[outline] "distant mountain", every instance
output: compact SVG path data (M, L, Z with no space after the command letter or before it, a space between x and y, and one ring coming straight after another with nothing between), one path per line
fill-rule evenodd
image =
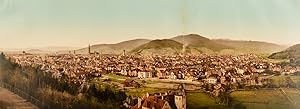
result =
M245 41L233 40L217 39L212 40L216 43L228 46L229 47L233 47L235 52L244 53L264 54L268 54L280 51L285 49L287 47L271 43L266 42L254 41Z
M34 54L40 54L49 53L49 52L38 49L32 49L24 51L27 53Z
M171 39L175 41L179 42L192 49L193 48L205 48L213 51L216 52L226 49L231 49L231 47L218 43L216 43L216 42L205 37L201 36L197 34L190 34L186 35L183 35L172 38Z
M48 46L50 47L45 47L35 48L43 51L54 52L67 51L79 49L79 47L71 47L57 46Z
M162 55L177 54L181 52L183 47L183 44L173 40L167 39L161 39L163 40L158 39L157 40L153 40L136 48L131 51L131 53L136 53L145 55L154 54Z
M22 51L28 52L26 53L37 54L47 54L56 53L65 52L67 53L68 51L78 49L78 47L71 47L55 46L51 46L47 47L41 47L25 48L4 48L0 51L2 51L9 54L20 54L24 52Z
M104 44L92 45L91 48L91 52L95 52L107 54L119 54L123 52L124 49L127 53L128 52L139 46L149 42L152 40L144 39L133 39L135 40L124 41L119 43L113 44ZM81 49L77 50L76 49L76 53L87 54L88 52L88 47L84 48Z
M283 51L271 54L269 57L269 58L274 59L292 59L292 58L296 59L300 59L300 44L299 44L292 46Z
M126 41L114 44L100 44L91 46L91 52L95 52L107 54L118 54L123 53L123 49L128 53L154 54L161 53L166 53L170 54L179 53L186 53L197 54L202 53L225 54L243 54L247 53L262 54L269 54L283 50L287 47L271 43L255 41L242 41L232 40L214 39L210 39L197 34L189 34L187 35L182 35L178 36L168 39L153 40L143 39L138 39ZM77 53L84 54L88 54L88 47L74 51Z

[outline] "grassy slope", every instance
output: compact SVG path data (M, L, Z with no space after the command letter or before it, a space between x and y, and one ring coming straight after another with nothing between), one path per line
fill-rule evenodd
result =
M265 53L269 54L271 53L280 51L284 49L286 47L275 44L266 42L252 41L244 41L232 40L228 40L216 39L215 42L221 44L234 48L236 52L247 53L263 54Z
M195 34L187 34L189 35L185 35L177 36L173 38L171 38L171 39L176 41L187 45L191 48L204 48L214 51L220 51L224 49L228 49L232 48L225 45L218 43L215 42L205 37Z
M234 101L241 102L243 106L244 106L248 109L281 109L292 108L291 104L281 92L277 89L278 90L266 90L244 91L237 91L232 93L231 95L234 99ZM216 100L210 97L206 94L200 91L196 91L198 92L188 92L187 95L187 108L190 109L221 109L225 109L226 107L222 105L218 104ZM126 94L136 96L142 96L146 94L147 92L150 93L156 93L160 92L163 93L171 89L160 88L140 87L142 88L137 88L129 89L125 90ZM295 101L298 103L296 106L300 103L300 92L295 89L285 89L286 93ZM108 76L112 81L121 82L119 83L124 82L120 80L128 79L127 78L127 77L115 75L113 74L109 74ZM284 80L286 76L276 76L272 78L274 79L276 83L279 83ZM300 81L300 76L291 76L291 79L295 82ZM141 83L141 81L137 79L136 81L140 83Z
M293 46L292 46L283 51L275 53L273 53L273 54L269 56L269 58L274 59L286 59L293 58L300 59L300 44L298 44Z
M167 39L164 39L160 40L154 40L140 46L132 50L131 53L135 53L150 54L152 53L157 54L172 54L180 52L182 48L183 44L180 43L173 40Z
M216 101L212 98L210 97L206 94L202 92L189 92L191 93L187 93L187 108L190 109L194 109L209 108L217 108L215 109L222 107L221 105L216 104Z
M277 90L265 90L247 91L237 91L232 93L231 95L234 99L234 100L242 103L248 109L288 109L293 108L293 103L289 102L285 96L281 93L279 89L275 89ZM285 92L286 90L288 96L293 96L291 97L295 100L299 100L299 98L296 98L300 96L300 94L298 93L291 93L289 92L294 92L297 90L293 89L285 89Z
M104 44L92 45L91 48L91 52L96 51L100 53L114 53L118 54L123 52L123 50L127 50L125 51L127 52L143 44L150 42L150 40L146 39L133 39L135 40L131 40L120 42L121 43L111 44ZM75 51L78 53L88 53L88 49L87 47L85 48L83 48Z

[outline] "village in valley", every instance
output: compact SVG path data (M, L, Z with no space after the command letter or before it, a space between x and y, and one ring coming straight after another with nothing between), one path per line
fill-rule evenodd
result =
M233 55L219 55L205 54L193 55L189 54L167 55L147 55L149 56L128 54L124 51L122 54L116 55L101 54L91 51L89 47L88 54L78 54L74 53L64 54L50 54L42 55L25 53L21 54L12 54L7 56L8 60L22 67L32 67L51 75L55 80L60 80L64 79L67 83L80 86L78 90L83 92L91 86L91 83L102 84L108 84L126 92L129 96L123 101L123 105L127 108L136 109L186 109L189 101L189 96L187 96L189 92L202 92L210 98L217 99L214 103L227 105L230 101L228 95L235 91L244 90L254 90L275 88L274 90L284 87L298 87L289 76L295 75L299 75L300 71L300 66L284 65L279 64L253 54ZM276 85L273 79L280 76L289 82Z
M300 0L0 0L0 109L300 109L300 34L299 30L300 24Z

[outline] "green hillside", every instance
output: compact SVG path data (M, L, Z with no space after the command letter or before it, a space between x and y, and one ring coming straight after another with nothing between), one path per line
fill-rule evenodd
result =
M287 47L271 43L266 42L254 41L247 41L233 40L215 39L214 41L217 43L228 46L234 49L235 52L244 53L264 54L269 54L283 50Z
M156 39L158 40L153 40L136 48L131 51L131 53L146 54L146 55L149 54L160 54L164 55L169 54L176 54L181 52L183 47L183 44L175 41L174 40L166 39L161 39L163 40Z
M173 40L181 43L191 48L196 48L196 49L200 48L204 48L209 49L216 52L219 51L223 50L224 49L231 49L231 47L221 44L215 42L205 37L201 36L197 34L190 34L186 35L183 35L177 36L173 38L170 38Z
M126 52L133 50L133 49L138 47L139 46L144 44L150 42L150 40L144 39L133 39L135 40L124 41L119 43L113 44L104 44L92 45L91 47L91 51L94 52L102 53L107 54L119 54L123 52L123 50L128 51ZM78 53L84 54L88 53L88 47L84 48L81 49L75 51Z
M269 58L274 59L300 59L300 44L298 44L293 46L292 46L283 51L275 53L273 53L273 54L269 56Z

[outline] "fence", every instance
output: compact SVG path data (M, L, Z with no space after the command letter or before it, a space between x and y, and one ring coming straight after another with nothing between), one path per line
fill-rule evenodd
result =
M21 90L6 83L0 80L0 87L6 88L7 89L25 99L29 102L33 104L42 109L51 109L50 106L41 101L25 92Z

